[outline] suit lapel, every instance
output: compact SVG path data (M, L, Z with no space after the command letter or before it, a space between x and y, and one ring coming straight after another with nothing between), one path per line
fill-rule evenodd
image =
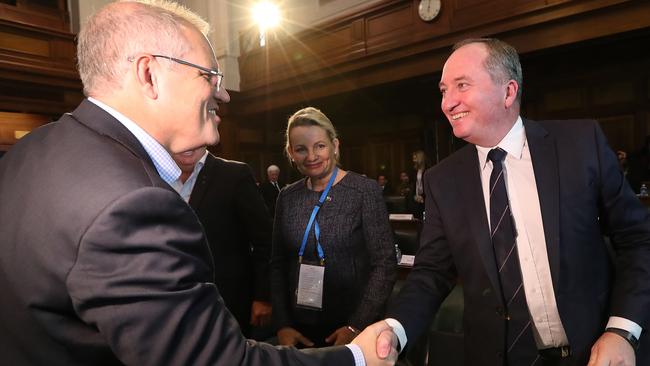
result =
M532 161L539 199L549 262L553 282L556 288L559 283L559 256L560 234L559 189L558 161L555 140L542 126L532 120L523 120Z
M133 134L123 125L107 112L95 104L85 98L80 105L70 114L75 120L100 134L108 137L116 141L127 148L135 155L149 164L150 166L155 168L151 159L141 144Z
M496 293L499 293L499 282L495 260L489 233L489 229L481 183L480 168L477 151L475 145L469 145L459 152L463 154L460 162L457 186L459 187L461 200L464 204L465 215L468 219L469 228L475 241L489 279ZM497 297L501 300L500 296Z
M209 151L206 157L205 163L198 175L193 189L190 196L189 204L195 211L199 209L198 208L199 203L203 201L203 198L207 190L209 177L213 177L212 170L216 168L216 160Z

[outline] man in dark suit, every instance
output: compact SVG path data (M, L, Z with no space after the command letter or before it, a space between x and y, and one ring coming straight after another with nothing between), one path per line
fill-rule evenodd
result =
M393 194L391 185L385 175L382 174L377 176L377 181L382 191L382 195L385 196Z
M215 266L215 283L227 307L237 320L245 337L251 337L251 325L258 327L269 325L271 315L269 271L268 267L270 258L272 226L271 220L249 167L245 163L218 158L208 152L204 146L200 148L172 155L182 172L180 178L172 185L190 205L194 210L204 228Z
M259 185L259 190L270 213L273 218L275 214L275 206L279 192L283 188L284 184L281 184L279 180L280 170L278 166L274 165L270 165L267 169L267 181Z
M418 219L422 219L425 208L424 201L424 173L427 167L427 161L425 152L422 150L413 151L412 157L413 167L413 173L410 179L411 183L410 192L406 199L406 204L409 211L411 213Z
M208 24L176 3L158 0L154 6L135 2L114 2L90 17L78 36L78 58L80 74L87 97L74 112L23 137L0 161L0 328L0 357L5 365L282 365L354 364L354 357L363 351L357 344L306 353L245 340L213 282L214 267L202 227L190 208L169 185L181 174L170 155L216 142L219 104L230 101L213 51L206 37ZM370 338L385 329L371 326L354 341L367 350ZM365 358L371 359L376 353L365 351Z
M458 280L463 285L465 309L464 314L465 358L468 365L634 365L636 346L643 328L647 328L650 312L650 228L647 209L640 204L621 174L614 155L596 121L531 121L519 117L522 77L518 55L512 47L496 39L473 39L459 43L444 66L440 86L443 111L450 121L454 134L470 143L425 173L426 217L423 228L421 245L409 278L388 312L389 320L404 347L423 333L443 300ZM649 348L643 343L636 355L639 365L647 365ZM612 258L602 235L609 236L613 250ZM381 336L378 345L389 343Z

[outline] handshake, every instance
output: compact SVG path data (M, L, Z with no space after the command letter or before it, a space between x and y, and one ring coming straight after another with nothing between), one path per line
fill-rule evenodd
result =
M351 343L361 348L367 366L382 365L391 365L395 364L398 355L397 346L398 342L397 337L393 332L392 328L383 320L366 327Z

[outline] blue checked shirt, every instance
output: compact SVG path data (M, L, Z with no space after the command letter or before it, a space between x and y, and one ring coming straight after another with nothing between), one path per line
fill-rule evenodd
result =
M171 185L180 177L181 171L167 150L139 126L131 120L119 112L105 104L91 97L87 97L89 101L95 104L115 118L122 124L136 137L152 160L157 171L161 178L167 183Z

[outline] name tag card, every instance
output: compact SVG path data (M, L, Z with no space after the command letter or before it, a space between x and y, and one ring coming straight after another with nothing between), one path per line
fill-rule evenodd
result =
M321 310L322 308L323 285L324 279L324 266L304 264L300 264L299 275L297 290L297 305L300 306Z

